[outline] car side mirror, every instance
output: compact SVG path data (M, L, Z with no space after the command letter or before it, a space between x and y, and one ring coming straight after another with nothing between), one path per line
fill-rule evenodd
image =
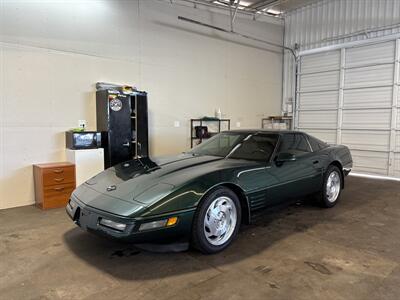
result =
M276 159L276 162L283 163L283 162L294 161L296 160L296 156L294 154L288 153L279 153Z

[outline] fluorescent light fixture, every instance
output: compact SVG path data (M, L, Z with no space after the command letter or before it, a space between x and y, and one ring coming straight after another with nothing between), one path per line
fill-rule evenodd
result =
M102 218L99 223L99 224L104 226L107 227L114 229L118 231L124 231L127 225L122 223L114 222L114 221Z
M269 14L278 15L282 14L281 13L281 11L274 9L270 8L265 11Z
M240 1L239 6L243 6L247 7L253 3L245 1Z
M223 3L219 1L213 1L213 3L218 5L225 6L229 6L229 4L227 3Z

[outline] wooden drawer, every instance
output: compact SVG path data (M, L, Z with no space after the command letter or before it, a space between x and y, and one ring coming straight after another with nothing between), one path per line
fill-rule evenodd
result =
M71 195L71 194L75 188L75 184L64 184L62 185L57 185L49 187L44 188L43 195L43 202L41 206L43 209L60 207L64 207L66 206Z
M75 188L75 184L73 183L68 183L70 184L65 184L57 185L46 187L44 189L44 198L49 197L57 195L64 193L68 193L68 191L70 195Z
M44 169L43 172L43 185L44 187L48 186L55 185L70 183L74 183L75 181L75 168L73 167L62 167L60 168L54 168Z

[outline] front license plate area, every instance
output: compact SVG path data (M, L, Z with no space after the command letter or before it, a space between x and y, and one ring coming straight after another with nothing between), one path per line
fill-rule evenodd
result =
M77 221L80 226L85 229L91 228L92 229L96 229L97 225L98 217L98 215L82 208L80 211L78 219L78 221Z

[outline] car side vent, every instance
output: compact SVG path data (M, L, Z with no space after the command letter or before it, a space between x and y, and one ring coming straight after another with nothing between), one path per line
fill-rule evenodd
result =
M266 192L264 191L260 192L258 192L254 193L249 196L250 206L251 211L255 211L264 208L266 205Z

